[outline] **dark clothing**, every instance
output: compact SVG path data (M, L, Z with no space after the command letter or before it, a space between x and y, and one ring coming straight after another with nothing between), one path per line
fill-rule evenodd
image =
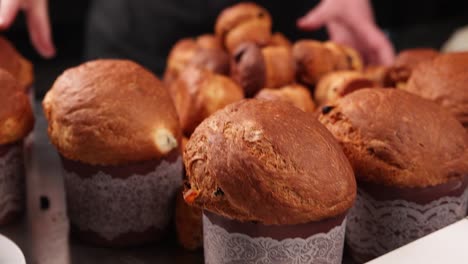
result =
M216 17L223 9L241 1L231 0L94 0L91 5L87 25L86 47L85 51L86 59L105 58L128 58L136 61L160 75L164 70L167 54L176 41L185 37L193 37L206 33L213 32ZM443 0L431 0L419 1L397 0L388 1L374 0L373 5L378 24L387 29L390 37L397 50L411 47L424 46L438 48L449 36L456 27L468 24L468 1ZM324 30L312 33L299 32L296 27L296 20L316 5L320 1L302 0L260 0L255 2L265 7L271 12L273 20L273 31L280 31L291 39L307 38L326 39L326 34Z
M86 59L105 58L128 58L136 61L160 75L164 69L168 52L177 40L186 37L194 37L206 33L213 32L217 16L223 9L241 1L227 0L96 0L91 4L87 28L86 53ZM313 37L325 39L326 35L324 31L312 33L299 32L296 28L296 20L303 15L315 5L318 1L300 1L290 0L285 8L285 1L256 1L271 12L273 19L273 30L282 32L293 40L300 38Z

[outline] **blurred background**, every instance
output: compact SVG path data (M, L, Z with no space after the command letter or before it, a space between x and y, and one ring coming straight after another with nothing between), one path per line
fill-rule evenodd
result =
M377 1L372 1L376 18L379 25L389 36L397 51L407 48L416 47L431 47L439 49L450 36L454 30L468 24L468 1L440 1L435 0L417 1L400 0L384 1ZM30 43L23 15L19 15L13 27L4 33L16 46L22 54L34 63L36 75L36 97L41 98L52 84L56 77L67 68L78 64L84 60L83 53L84 49L87 13L93 1L91 0L71 1L49 0L49 8L52 24L54 40L57 48L57 56L51 60L45 60L39 57ZM210 24L214 25L214 17ZM164 52L168 52L169 46Z

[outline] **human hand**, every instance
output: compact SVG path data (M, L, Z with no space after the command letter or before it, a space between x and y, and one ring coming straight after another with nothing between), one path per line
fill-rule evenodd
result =
M11 26L17 14L21 10L25 11L26 21L28 28L31 41L33 45L42 57L49 58L55 56L55 48L52 40L50 24L47 5L47 0L0 0L0 30L4 30Z
M389 65L393 63L395 54L392 44L378 27L375 22L369 0L322 0L318 6L310 11L303 17L298 20L297 24L300 29L309 31L317 29L325 25L331 40L343 44L348 45L358 50L368 64L378 64Z

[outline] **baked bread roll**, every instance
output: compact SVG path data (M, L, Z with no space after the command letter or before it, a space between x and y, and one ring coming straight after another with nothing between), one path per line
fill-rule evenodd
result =
M181 133L176 111L168 92L157 78L147 70L133 62L124 60L97 60L66 70L55 82L53 86L44 99L43 104L45 115L49 123L48 132L52 142L63 156L71 160L75 160L94 165L109 165L124 164L139 161L161 158L179 147L181 138Z
M259 99L277 101L277 100L287 102L306 112L313 112L315 109L315 105L311 95L308 89L302 85L296 84L285 86L278 89L266 88L261 90L255 97L255 98Z
M438 51L431 48L416 48L412 49L407 49L399 52L395 59L394 66L399 67L403 67L407 68L410 72L416 68L421 62L429 61L433 59L439 55Z
M273 88L277 88L294 82L295 78L295 67L291 49L286 46L269 46L262 48L260 48L253 43L244 43L235 51L232 61L232 78L243 87L247 97L252 97L262 88L266 87Z
M167 64L166 70L164 74L164 82L169 85L177 79L181 73L186 67L193 66L204 68L223 75L228 75L230 71L229 55L223 50L219 40L215 36L206 34L200 36L195 39L188 38L178 41L174 46L169 54Z
M468 171L468 138L462 126L446 111L430 101L402 91L393 89L362 89L338 100L330 111L322 114L319 119L341 143L354 169L358 180L391 186L411 188L433 186L445 183L453 179L464 177Z
M397 82L401 79L399 78L400 74L396 72L392 66L374 65L370 65L372 66L367 66L364 70L365 77L369 79L374 81L379 87L387 87L396 88ZM404 79L408 77L407 71L405 69L401 75Z
M409 49L401 51L397 56L393 65L391 66L375 65L367 67L364 72L366 76L376 82L379 86L384 87L389 87L400 88L404 86L407 82L411 75L413 71L420 63L431 60L438 55L438 52L432 49L420 48L415 49Z
M276 32L272 34L270 41L269 46L285 46L291 48L292 48L292 44L288 38L283 34L279 32Z
M319 105L322 105L333 102L338 99L346 95L359 89L375 87L375 83L371 80L369 78L365 77L363 73L356 71L337 71L329 73L319 80L316 86L314 93L314 97L316 101Z
M21 140L26 137L33 128L34 120L33 113L27 95L24 93L23 88L17 80L10 73L3 69L0 69L0 127L0 145L10 144Z
M290 225L320 220L345 213L352 206L356 192L356 183L349 163L338 145L329 132L307 113L287 103L253 99L232 104L208 118L199 126L191 137L184 152L184 158L189 184L184 192L184 198L188 203L213 213L242 222L253 221L268 225Z
M197 126L206 118L218 110L229 104L240 100L244 98L242 88L230 79L226 77L201 68L193 67L189 67L184 71L180 77L170 88L179 117L183 132L186 136L190 136Z
M363 63L361 58L358 52L352 48L331 41L327 41L322 44L329 50L330 50L333 55L335 63L335 68L338 70L352 70L361 71L363 68Z
M252 42L260 46L266 45L270 42L272 22L269 12L265 9L251 2L244 2L232 6L223 10L216 20L215 29L216 36L220 39L226 49L231 53L235 51L239 45L245 42Z
M302 40L295 43L293 47L293 55L296 67L298 80L309 85L314 85L326 74L333 71L342 70L362 70L362 61L357 52L350 48L331 42L327 42L323 43L318 41L310 40Z
M20 86L26 92L32 85L34 81L34 76L33 67L31 63L23 57L7 39L3 37L0 37L0 68L1 68L9 72L18 82Z
M415 68L406 86L401 89L430 100L434 101L449 111L462 123L465 128L468 128L468 93L467 89L468 77L468 52L460 52L456 53L448 53L439 55L435 59L421 63Z

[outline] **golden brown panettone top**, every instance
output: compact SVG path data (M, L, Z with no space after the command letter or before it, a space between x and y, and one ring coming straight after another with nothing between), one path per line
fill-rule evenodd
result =
M342 145L353 167L358 180L399 187L424 187L442 184L454 178L460 178L468 173L468 137L463 128L447 111L430 101L400 90L375 88L377 89L362 89L338 100L332 107L325 109L319 119L334 135Z
M69 159L95 165L114 165L161 158L179 147L181 138L181 132L176 111L168 91L152 73L135 63L127 60L113 60L109 59L88 62L65 71L55 82L43 101L44 111L49 124L48 131L50 139L62 155Z
M30 88L34 81L34 77L33 68L32 64L22 56L8 40L0 36L0 68L4 69L14 76L24 91Z
M232 6L223 10L218 17L215 26L215 32L217 36L222 42L228 51L234 52L238 46L244 42L253 42L261 46L266 45L270 42L271 34L271 28L272 24L271 17L267 10L251 2L244 2Z
M342 150L332 136L310 113L306 113L288 103L251 99L232 104L208 118L196 129L185 148L184 159L190 186L184 192L184 198L189 203L220 215L241 221L257 221L269 225L285 225L311 222L339 215L345 212L352 206L356 192L356 184L352 169Z
M421 63L414 71L406 86L403 89L427 99L432 100L449 110L464 126L468 128L468 52L459 52L455 53L450 53L442 54L431 61Z
M436 50L431 48L416 48L412 49L407 49L402 51L397 55L395 59L394 66L399 67L405 67L411 71L418 65L422 62L431 60L435 58L440 53Z
M244 98L242 88L235 83L230 79L221 75L216 74L208 70L194 67L189 67L183 72L181 76L170 88L179 117L183 132L186 136L190 136L197 126L206 118L218 110L229 104L240 100Z
M374 82L368 78L362 73L357 71L337 71L329 73L319 80L316 86L314 93L314 97L316 101L319 105L330 103L346 95L359 89L366 88L370 88L376 86Z
M28 98L23 89L11 74L5 70L0 69L0 145L2 145L16 142L26 137L33 127L34 119L30 103Z
M311 95L308 89L302 85L296 84L290 84L292 85L285 86L278 89L266 88L262 90L254 97L258 99L269 100L275 100L273 101L279 100L290 103L302 110L306 112L313 112L315 109L315 105Z
M227 75L230 71L230 66L229 55L223 50L219 40L213 35L206 34L200 36L195 39L189 38L179 40L172 49L168 57L166 69L164 76L164 82L168 85L176 80L184 69L187 67L192 66L202 67L218 73Z

